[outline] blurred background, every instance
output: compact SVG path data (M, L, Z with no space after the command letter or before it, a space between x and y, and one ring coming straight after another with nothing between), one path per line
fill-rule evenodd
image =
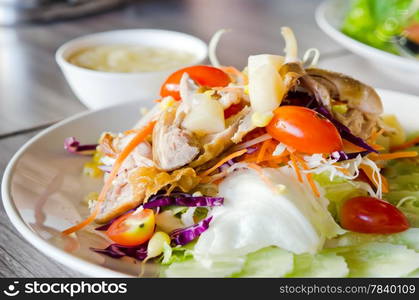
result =
M241 67L245 65L248 55L259 53L282 53L283 43L280 33L280 27L286 25L292 27L298 39L301 55L308 48L315 47L321 51L320 66L349 74L372 85L411 93L419 95L419 88L404 84L402 77L398 81L366 64L365 60L346 50L323 33L316 24L314 14L316 7L322 2L318 0L130 0L0 0L0 81L0 136L50 124L85 109L72 93L54 60L54 53L61 44L76 37L90 33L110 30L130 28L150 28L167 29L189 33L207 41L219 28L230 28L234 30L222 39L217 52L221 63Z

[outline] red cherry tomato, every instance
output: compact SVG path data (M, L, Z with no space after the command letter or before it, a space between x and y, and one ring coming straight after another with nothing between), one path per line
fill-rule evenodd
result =
M419 22L412 24L406 28L405 28L404 32L409 39L414 42L418 44L419 44Z
M155 219L153 210L149 209L145 209L140 212L136 213L132 212L124 215L115 220L107 230L106 233L109 238L116 243L126 246L133 246L142 244L150 239L154 232L155 224Z
M318 153L331 153L342 149L342 140L335 126L327 119L318 113L308 108L297 106L281 106L275 110L273 118L266 128L268 133L277 140L287 145L292 147L298 151L311 154Z
M226 109L224 111L224 117L225 119L229 118L229 117L234 115L241 111L244 107L244 105L240 103L236 104L233 104Z
M409 227L408 221L401 211L394 206L384 201L371 197L364 197L360 196L347 200L343 205L340 214L340 218L342 227L355 232L366 233L387 234L401 232L407 230Z
M180 100L179 88L179 84L183 74L186 72L195 82L202 86L215 87L222 87L227 86L230 82L230 78L225 72L220 69L211 66L199 65L197 66L193 66L181 69L175 72L168 77L162 86L160 92L161 97L172 96L176 100Z

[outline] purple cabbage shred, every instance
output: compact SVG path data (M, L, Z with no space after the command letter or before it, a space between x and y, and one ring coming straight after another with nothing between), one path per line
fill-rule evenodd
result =
M147 256L147 243L146 243L136 246L125 246L117 244L112 244L105 248L106 249L90 248L90 249L98 253L100 253L108 256L114 258L120 258L124 256L126 256L134 258L138 260L144 260Z
M156 195L150 198L147 203L143 204L143 208L151 208L167 206L173 205L191 207L207 207L220 206L224 203L224 198L220 197L195 196L189 194L181 193L176 193L169 195Z
M354 144L367 150L370 152L374 152L377 153L377 150L376 150L369 145L362 139L353 135L348 127L344 125L333 117L329 111L323 106L320 106L313 109L322 115L334 124L341 136L343 138Z
M333 152L331 155L334 159L338 159L337 161L339 162L347 160L354 159L359 155L363 156L362 157L370 153L370 151L363 151L352 153L347 153L343 151L335 151L337 152Z
M179 245L185 245L194 240L198 237L209 228L209 225L213 217L212 216L205 219L194 225L184 228L175 230L172 232L170 234L171 239L174 244Z
M79 141L74 137L66 137L64 141L64 148L67 152L84 155L93 155L96 149L97 145L98 144L89 144L81 145Z

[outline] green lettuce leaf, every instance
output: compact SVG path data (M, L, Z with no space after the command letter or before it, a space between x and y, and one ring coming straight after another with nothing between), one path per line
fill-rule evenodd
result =
M390 192L384 195L384 199L396 206L404 213L408 220L411 227L419 227L419 158L413 158L411 159L399 159L390 161L387 165L384 171L384 174L388 180ZM408 148L408 151L419 151L419 146Z
M160 261L161 264L165 265L169 265L175 262L180 262L193 258L192 250L196 242L195 241L182 246L171 247L171 254L169 255L164 255L164 260Z
M355 0L351 2L351 6L344 20L341 30L346 34L364 43L383 50L398 54L397 50L392 42L392 38L402 32L404 27L408 25L411 20L418 18L418 13L413 14L412 18L410 19L406 13L414 0Z
M357 184L350 181L344 178L338 177L334 177L334 179L330 180L329 172L324 172L320 174L313 174L313 177L324 190L325 192L325 196L330 202L328 208L331 213L335 219L338 219L339 210L344 201L351 198L359 196L366 196L368 195L366 191L358 187Z

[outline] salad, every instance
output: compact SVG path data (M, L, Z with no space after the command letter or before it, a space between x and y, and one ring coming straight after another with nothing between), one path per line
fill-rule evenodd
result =
M83 145L75 138L65 139L65 148L72 153L94 155L84 168L85 173L94 177L103 177L104 183L101 192L87 195L91 214L86 219L63 232L68 235L90 227L109 240L109 247L91 250L118 259L127 256L139 261L139 275L173 277L392 277L419 276L419 181L418 136L408 136L394 115L384 115L380 98L373 88L343 74L316 68L318 52L310 49L302 61L298 55L296 38L290 28L284 26L282 33L286 45L285 56L266 54L250 55L247 66L242 72L231 66L220 66L214 51L223 31L216 33L210 44L210 65L192 66L176 71L162 85L160 99L133 127L119 133L103 132L97 144ZM144 272L151 261L159 265L158 272L151 275Z
M342 32L359 41L382 50L399 55L419 59L419 0L390 0L386 1L378 0L352 0L350 8L347 13L341 28Z

